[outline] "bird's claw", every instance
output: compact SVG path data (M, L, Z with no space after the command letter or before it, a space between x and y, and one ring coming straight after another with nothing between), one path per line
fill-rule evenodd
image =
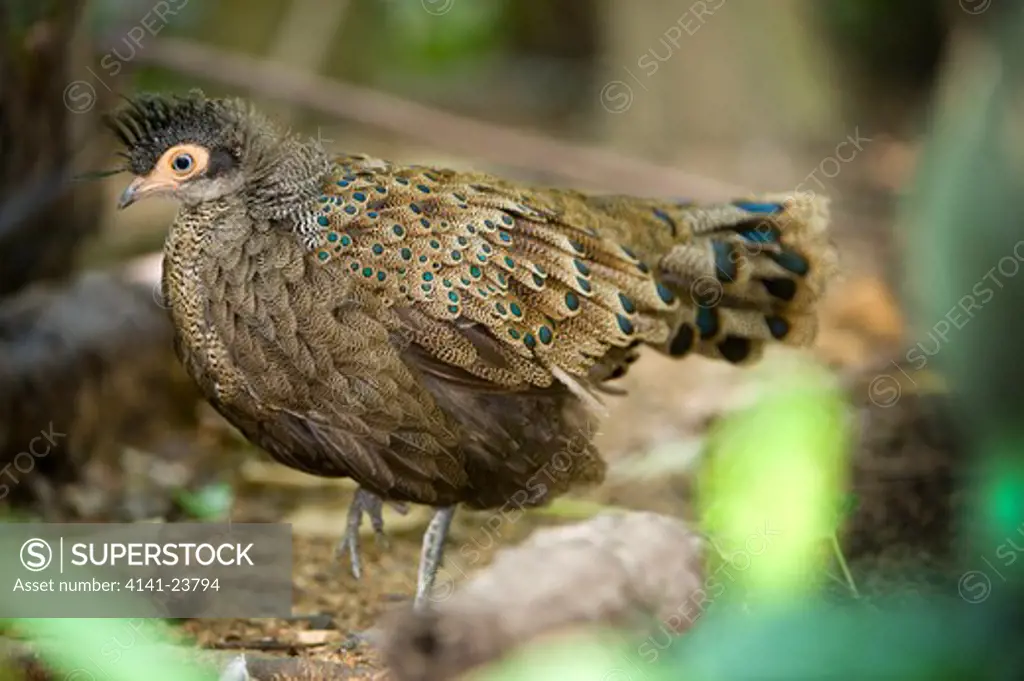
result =
M356 492L350 505L346 523L347 527L345 533L337 545L335 553L339 558L347 552L351 566L351 573L356 580L361 579L362 573L359 530L364 513L369 516L374 532L376 545L385 550L390 547L390 542L384 532L383 507L383 500L376 495L363 489L359 488ZM403 503L389 503L401 514L408 513L408 507Z
M361 579L362 574L360 557L358 531L354 533L346 532L336 547L335 554L336 558L341 559L347 552L350 562L350 568L352 576L357 580Z

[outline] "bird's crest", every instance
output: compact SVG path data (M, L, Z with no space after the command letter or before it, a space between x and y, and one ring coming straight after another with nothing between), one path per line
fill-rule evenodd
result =
M237 159L244 151L254 133L260 132L265 127L241 100L208 99L197 89L184 96L170 96L147 94L125 98L125 105L115 112L104 117L105 124L126 148L122 154L128 161L128 170L137 175L147 174L167 147L183 143L200 144L208 148L221 148L230 153Z

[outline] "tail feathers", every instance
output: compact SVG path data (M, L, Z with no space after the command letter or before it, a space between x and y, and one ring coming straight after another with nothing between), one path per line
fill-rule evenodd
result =
M676 209L675 221L684 226L683 240L663 256L659 264L663 281L677 292L682 301L670 340L660 349L676 357L691 352L741 365L758 360L769 342L803 347L812 343L818 330L817 305L837 267L837 257L827 235L828 200L809 194L777 194L708 207L689 206Z

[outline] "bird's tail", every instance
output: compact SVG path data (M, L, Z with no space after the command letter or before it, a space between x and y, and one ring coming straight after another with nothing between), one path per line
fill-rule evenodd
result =
M658 269L662 282L676 293L681 302L672 322L672 333L658 349L677 357L692 352L737 364L753 362L760 357L766 344L774 342L806 347L815 339L818 323L818 304L827 282L837 270L837 256L827 234L828 200L808 193L790 195L764 195L757 198L707 206L660 204L652 210L658 219L673 228L673 243L662 251Z

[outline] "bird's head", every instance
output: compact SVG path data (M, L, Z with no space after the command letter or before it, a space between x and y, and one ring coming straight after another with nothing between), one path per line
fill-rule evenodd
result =
M329 168L326 154L317 142L302 140L281 130L240 99L208 99L196 90L186 96L142 95L129 99L121 109L107 116L104 120L123 146L121 154L127 161L123 169L136 175L122 194L117 207L124 208L142 199L155 196L168 196L186 205L195 205L239 194L254 217L278 219L298 212L318 192L323 177Z

